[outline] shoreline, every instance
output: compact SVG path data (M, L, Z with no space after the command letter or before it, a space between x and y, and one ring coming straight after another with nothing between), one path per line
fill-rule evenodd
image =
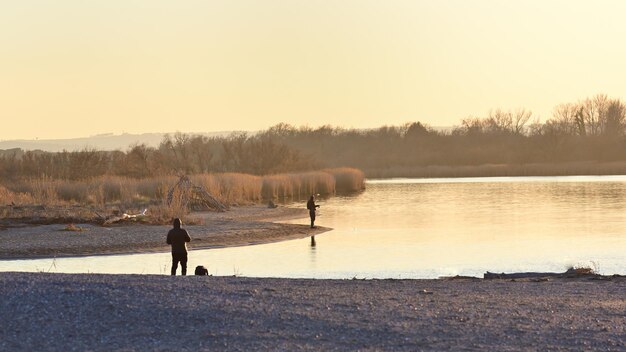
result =
M476 165L444 165L410 166L383 168L364 168L367 179L406 178L455 178L478 177L517 177L582 176L603 176L626 175L626 161L574 161L572 162L546 163L491 163Z
M64 224L13 227L0 231L0 242L4 244L0 250L0 260L19 260L107 255L120 255L167 252L171 249L165 242L165 237L171 226L165 225L149 225L135 224L117 225L106 227L88 224L75 224L85 230L80 232L63 231ZM188 251L266 244L318 235L333 229L319 226L311 230L308 225L278 223L282 221L303 218L307 215L306 210L286 207L270 208L259 205L253 205L233 208L229 211L221 213L211 212L196 213L191 215L200 219L205 224L184 226L189 232L192 240L188 245Z
M95 257L100 256L120 256L138 254L163 253L169 253L170 249L156 250L147 249L141 251L131 252L92 253L51 256L47 255L20 257L4 257L0 256L0 261L10 261L44 259L67 258ZM332 228L317 226L316 228L317 232L306 233L306 235L290 237L281 237L277 239L250 243L232 244L201 246L197 246L192 248L188 248L188 252L213 249L235 248L276 243L287 241L296 240L312 236L318 236L333 230ZM112 275L126 275L124 274L109 274ZM127 274L131 276L135 274ZM145 274L149 276L153 274Z

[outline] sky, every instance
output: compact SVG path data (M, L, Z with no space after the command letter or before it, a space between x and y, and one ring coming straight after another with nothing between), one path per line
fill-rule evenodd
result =
M554 106L601 93L626 100L626 20L626 1L527 0L523 1L484 0L382 1L354 0L331 1L269 0L179 1L149 0L0 0L0 139L42 139L81 137L103 133L198 132L265 129L280 122L314 127L327 124L351 128L367 128L418 121L434 126L457 126L464 117L485 115L492 109L529 108L542 122L551 116Z

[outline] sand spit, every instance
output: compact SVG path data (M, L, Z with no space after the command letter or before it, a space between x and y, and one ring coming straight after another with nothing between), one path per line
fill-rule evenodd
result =
M310 280L178 276L21 273L0 273L0 350L25 351L101 351L122 350L126 351L273 350L428 350L509 351L532 350L568 351L573 350L626 351L626 279L622 277L602 280L576 279L558 279L540 282L497 280Z
M140 253L160 251L168 251L169 247L165 242L166 235L171 226L160 226L136 224L114 225L108 227L86 224L75 224L84 231L64 231L66 225L55 224L36 226L16 226L0 231L0 260L45 257L56 257L105 254ZM272 222L308 216L305 209L281 207L273 209L258 205L232 208L229 212L220 213L212 212L194 214L203 219L203 225L194 225L186 226L192 238L189 248L214 248L267 243L311 236L330 230L323 227L312 229L305 225L284 224Z

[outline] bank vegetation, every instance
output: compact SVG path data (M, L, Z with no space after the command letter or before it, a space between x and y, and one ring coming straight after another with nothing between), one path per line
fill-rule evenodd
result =
M210 137L180 133L166 136L159 146L134 145L123 151L103 151L86 149L81 151L55 153L39 151L8 150L0 151L0 178L3 182L38 179L82 181L103 177L107 179L124 178L130 180L155 179L176 175L243 174L265 177L267 185L286 181L286 174L305 173L326 168L348 167L363 170L368 177L393 177L410 176L429 177L594 174L626 174L626 106L621 100L599 95L579 101L558 105L550 118L541 123L529 110L494 110L483 116L465 118L453 128L434 128L417 121L399 126L385 126L374 129L348 129L325 126L314 128L279 124L255 134L236 133L223 137ZM236 176L219 176L228 180Z

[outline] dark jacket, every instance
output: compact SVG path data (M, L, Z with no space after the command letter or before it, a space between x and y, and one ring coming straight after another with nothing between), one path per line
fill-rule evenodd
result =
M319 206L315 204L314 200L309 200L307 203L307 208L311 213L315 213L316 207L320 207Z
M168 232L167 239L167 244L170 244L172 248L172 253L187 253L186 243L191 241L190 237L188 233L185 229L179 228L173 228Z

